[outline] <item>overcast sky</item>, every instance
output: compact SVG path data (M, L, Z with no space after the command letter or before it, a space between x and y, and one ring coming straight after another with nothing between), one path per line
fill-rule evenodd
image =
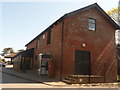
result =
M14 2L15 0L11 0L12 1L10 2L7 2L10 1L10 0L2 0L2 2L0 2L0 23L0 53L4 48L9 47L11 47L15 49L15 51L21 49L25 49L25 47L24 46L36 36L44 30L55 21L66 13L73 11L94 3L98 3L105 11L111 10L112 8L117 7L118 3L119 0L73 0L75 1L71 0L50 0L44 0L44 3L43 0L34 0L34 3L33 0L16 0L16 1L18 2ZM23 1L25 2L22 2ZM55 2L56 1L58 2Z

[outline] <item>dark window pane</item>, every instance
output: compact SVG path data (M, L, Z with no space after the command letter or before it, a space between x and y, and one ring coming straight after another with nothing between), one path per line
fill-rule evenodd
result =
M50 44L51 40L51 30L48 31L47 40L47 44Z

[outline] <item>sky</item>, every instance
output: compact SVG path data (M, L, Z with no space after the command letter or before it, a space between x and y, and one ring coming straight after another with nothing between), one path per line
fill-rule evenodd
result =
M76 10L94 3L98 3L105 11L111 10L112 8L117 7L118 3L119 0L62 0L58 1L52 0L38 0L34 0L34 2L31 0L16 0L16 3L15 0L3 0L1 1L0 2L0 54L4 48L11 47L16 51L20 49L26 49L25 46L26 44L39 34L55 21L65 14L70 12Z

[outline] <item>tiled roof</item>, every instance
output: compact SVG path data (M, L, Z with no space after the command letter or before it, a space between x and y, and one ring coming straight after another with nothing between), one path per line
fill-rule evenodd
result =
M5 58L10 58L14 57L17 53L12 53L10 54L5 56Z

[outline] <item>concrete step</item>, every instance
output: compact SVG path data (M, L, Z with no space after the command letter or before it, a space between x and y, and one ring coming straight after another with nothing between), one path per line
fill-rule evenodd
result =
M67 83L76 84L80 84L81 82L81 84L94 83L103 83L105 81L103 76L89 75L91 76L87 75L69 75L71 76L67 76L64 81Z
M71 76L67 76L72 78L75 77L73 78L85 77L90 77L90 75L69 75ZM92 76L92 75L91 74L91 76Z
M65 80L70 80L70 82L72 78L70 77L66 77Z
M65 80L61 80L64 82L68 84L72 84L73 83L69 80L63 79Z

